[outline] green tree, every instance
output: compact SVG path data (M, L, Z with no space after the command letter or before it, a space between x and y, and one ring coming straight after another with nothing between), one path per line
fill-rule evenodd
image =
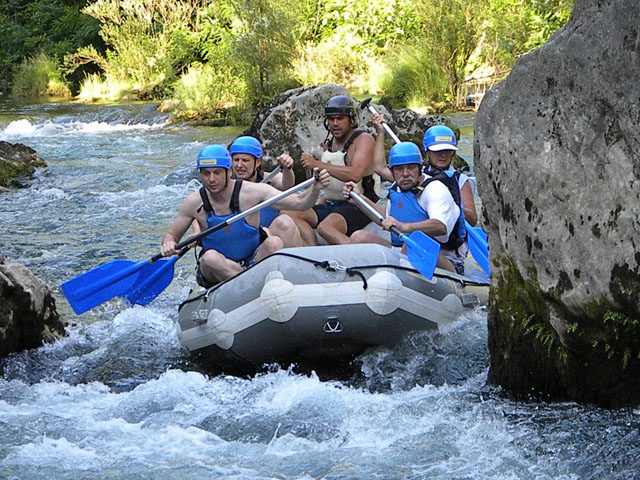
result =
M98 35L99 25L94 19L79 12L85 0L4 0L0 5L0 68L3 74L0 80L0 92L9 88L16 68L28 59L43 53L59 63L64 56L82 46L93 45L99 50L105 48Z
M519 57L526 53L543 45L556 30L566 24L573 8L573 0L494 0L488 3L489 18L485 30L485 40L483 44L481 57L483 61L494 66L497 72L506 73L511 69Z
M107 46L106 59L103 63L106 75L121 80L131 81L136 88L147 91L154 97L162 92L162 88L176 79L176 75L180 72L194 59L197 49L199 22L198 12L204 0L97 0L83 8L83 12L97 19L101 24L100 35ZM90 57L93 52L83 51L79 54Z
M224 15L217 18L219 24L223 25L215 48L207 52L207 58L215 61L222 52L233 65L233 73L244 80L246 87L246 100L251 106L258 107L267 102L279 92L299 85L293 77L291 65L293 60L297 55L299 40L305 29L303 18L302 2L298 0L227 0L230 9L220 5L217 10Z
M462 105L461 87L465 80L465 76L469 59L476 48L483 33L483 28L486 18L486 0L420 0L417 5L422 24L421 36L424 40L423 47L429 50L433 59L447 78L449 99L454 106L458 107Z

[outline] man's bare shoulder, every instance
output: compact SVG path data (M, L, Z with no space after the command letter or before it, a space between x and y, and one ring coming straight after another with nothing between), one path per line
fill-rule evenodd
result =
M258 203L280 192L269 184L263 183L243 182L240 192L241 199L249 200L249 203Z
M358 135L354 141L355 146L356 145L361 144L369 144L374 145L375 141L374 137L369 133L365 131L362 131L364 132L359 135Z
M190 214L191 216L195 216L196 211L202 204L202 199L199 190L196 190L188 195L182 202L181 210L186 213Z

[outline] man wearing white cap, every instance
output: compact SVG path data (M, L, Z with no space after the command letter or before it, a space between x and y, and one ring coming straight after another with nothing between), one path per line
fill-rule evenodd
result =
M423 147L427 157L427 165L424 172L433 175L437 170L452 172L458 182L465 220L474 227L478 220L474 197L476 193L475 181L463 173L455 169L451 163L454 154L458 149L455 134L450 128L444 125L436 125L426 130L423 141ZM392 183L393 177L386 165L384 155L377 154L374 156L375 172L383 179ZM384 142L385 131L382 125L385 121L383 114L372 114L372 121L377 132L377 139Z

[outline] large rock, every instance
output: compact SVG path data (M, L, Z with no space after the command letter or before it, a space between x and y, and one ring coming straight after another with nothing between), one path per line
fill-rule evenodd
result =
M0 358L10 353L41 346L45 342L51 342L65 334L64 325L56 310L54 297L49 287L40 280L23 265L15 263L6 264L4 258L0 257Z
M476 116L474 150L475 164L491 249L492 283L489 317L490 381L517 393L541 392L558 399L566 398L609 406L638 404L640 400L640 109L640 3L636 0L576 0L571 20L541 48L521 58L507 78L484 97Z
M257 114L250 128L242 134L256 136L263 142L264 161L267 171L275 164L275 159L281 152L287 152L295 159L299 159L301 152L308 151L318 158L322 151L322 144L328 133L324 126L324 108L328 100L335 95L351 95L344 87L336 84L329 84L317 87L310 86L289 90L277 96ZM395 133L403 140L411 140L421 146L423 134L428 127L439 123L445 123L455 128L447 117L420 115L408 109L389 112L383 105L372 104L378 113L384 113ZM357 121L359 128L374 134L375 130L371 122L371 114L367 108L362 109L358 103L357 110ZM392 144L392 140L388 139L388 149Z
M0 141L0 187L6 187L12 185L22 186L21 182L15 183L17 179L33 175L35 168L47 166L46 162L40 157L36 151L29 147L22 144L12 144L4 141Z

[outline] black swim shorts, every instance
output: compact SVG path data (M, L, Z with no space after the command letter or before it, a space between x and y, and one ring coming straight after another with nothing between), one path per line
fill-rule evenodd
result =
M357 230L363 229L367 224L371 222L371 219L356 206L346 201L325 201L324 203L316 205L313 208L318 218L318 223L322 222L330 213L335 213L343 216L347 224L347 230L346 235L349 236Z

